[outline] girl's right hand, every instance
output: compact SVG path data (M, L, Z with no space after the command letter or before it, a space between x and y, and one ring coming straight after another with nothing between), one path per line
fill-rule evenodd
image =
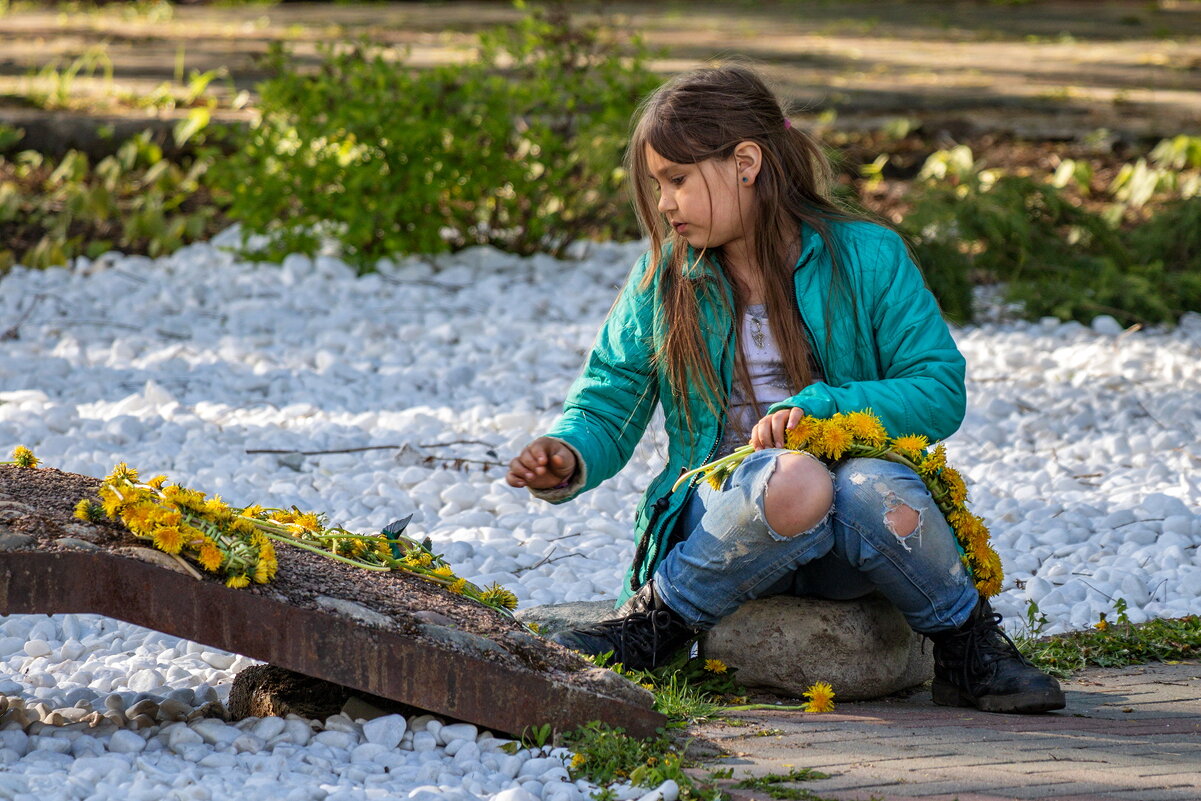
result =
M753 427L749 443L757 450L768 448L785 448L786 431L796 426L805 417L806 413L801 407L790 407L765 416Z
M572 450L560 441L549 437L540 437L527 445L517 457L510 462L509 469L506 480L510 486L537 489L549 489L557 487L574 475L577 465L577 460Z

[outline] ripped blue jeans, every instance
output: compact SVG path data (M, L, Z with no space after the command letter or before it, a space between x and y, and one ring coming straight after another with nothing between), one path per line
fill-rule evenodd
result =
M669 552L654 574L656 589L662 599L690 625L707 630L748 599L785 594L847 600L878 590L894 604L916 632L927 634L954 628L966 621L976 604L979 594L961 561L953 533L919 477L907 467L879 459L848 459L833 469L834 503L824 519L811 529L788 538L771 529L764 514L764 499L779 456L790 451L766 448L748 456L718 490L702 482L676 522L685 538ZM918 512L918 527L905 537L895 533L886 515L902 504Z

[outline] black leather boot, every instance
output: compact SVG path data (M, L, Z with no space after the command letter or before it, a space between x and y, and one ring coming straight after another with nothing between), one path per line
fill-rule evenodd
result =
M1038 670L1026 659L999 626L1002 616L994 612L986 599L981 598L971 616L959 629L928 635L933 642L934 672L932 695L935 704L957 706L972 706L988 712L1020 713L1037 713L1060 709L1065 706L1064 694L1054 678Z
M619 611L623 616L603 621L588 627L556 633L550 639L576 651L591 655L613 652L613 663L621 663L628 669L649 670L664 663L701 632L688 625L660 599L652 581L642 587Z

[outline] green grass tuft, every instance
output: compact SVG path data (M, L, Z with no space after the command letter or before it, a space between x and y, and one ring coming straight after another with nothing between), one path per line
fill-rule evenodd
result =
M1117 623L1108 623L1103 627L1040 638L1025 637L1015 640L1022 652L1038 667L1056 677L1063 678L1090 666L1107 667L1120 667L1151 662L1170 662L1201 658L1201 618L1195 615L1174 619L1156 619L1136 624L1124 622L1124 611L1119 611Z
M801 788L785 786L799 782L826 779L830 775L808 768L790 770L788 774L773 774L743 779L732 786L738 789L758 790L776 799L787 799L791 801L823 801L823 797Z

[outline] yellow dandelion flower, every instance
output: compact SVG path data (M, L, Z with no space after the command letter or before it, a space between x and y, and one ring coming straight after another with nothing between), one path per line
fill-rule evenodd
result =
M292 522L307 531L316 532L321 529L321 523L318 515L314 513L306 513L295 516Z
M467 581L463 578L459 578L451 584L448 588L451 592L458 594L462 594L466 587Z
M645 682L640 685L645 689L652 692L656 689L654 684L649 682Z
M268 564L260 561L255 566L253 574L254 583L265 584L270 580L270 572Z
M184 524L177 527L181 534L183 542L189 546L194 548L199 546L208 539L205 533L199 529L189 525Z
M120 514L122 521L130 531L140 536L150 536L155 528L156 507L148 503L140 502L123 507Z
M720 660L716 659L706 659L704 663L704 669L709 672L717 674L723 674L727 672L728 668L726 664Z
M402 565L409 567L417 567L421 566L421 561L419 556L413 553L409 553L400 560Z
M484 603L510 610L515 609L518 604L518 600L515 594L511 591L497 583L494 583L486 589L480 599Z
M813 438L820 430L820 421L810 416L804 416L796 425L785 432L785 447L794 450L804 450Z
M115 519L118 517L120 510L125 504L124 498L112 488L107 486L101 486L99 493L102 509L109 518Z
M226 581L226 586L230 588L244 588L250 584L250 578L243 574L242 575L230 576Z
M820 458L835 460L842 458L846 451L853 443L851 434L833 421L826 421L819 434L810 445L810 451Z
M138 471L130 467L124 462L116 464L111 473L106 477L106 481L114 483L124 481L131 483L137 483L139 479Z
M230 524L234 519L234 512L218 496L208 500L204 503L201 511L204 515L217 524L222 526Z
M17 445L12 452L12 461L16 466L26 468L36 468L41 463L32 450L27 447L22 445Z
M152 520L155 525L164 526L179 526L183 521L183 516L177 509L154 506L155 511L152 516Z
M178 554L182 548L184 543L184 536L178 527L162 527L153 530L152 535L153 544L159 549L170 554Z
M912 459L918 456L928 448L930 444L928 440L924 435L914 434L894 438L891 443L892 448L902 455Z
M994 596L1000 592L1003 579L998 575L986 580L976 582L976 586L979 593L986 598Z
M935 475L947 465L946 459L945 446L940 442L921 462L918 466L918 471L921 476L926 477Z
M259 518L265 516L265 511L263 507L259 505L251 505L241 509L241 515L250 518Z
M884 445L888 438L887 432L877 417L868 409L861 411L846 413L839 422L840 426L858 442L874 447Z
M89 522L97 522L104 519L104 512L102 508L90 500L85 498L80 500L75 507L73 514L78 519Z
M804 705L804 711L812 713L825 713L833 711L835 693L830 683L819 681L809 687L803 694L808 700Z
M989 533L981 519L969 512L963 512L959 522L952 527L962 547L970 553L976 553L981 547L986 547Z
M419 564L424 567L428 567L432 565L433 561L433 555L427 552L422 552L418 558Z
M203 514L205 505L205 493L190 489L177 484L162 487L161 493L167 504L178 509Z
M205 542L200 549L198 557L198 561L203 568L209 572L217 572L224 561L224 554L211 542Z
M1106 618L1106 612L1099 612L1099 620L1092 627L1100 631L1105 631L1109 629L1109 624Z
M946 466L939 475L939 477L945 485L949 496L952 503L958 506L965 502L968 494L966 485L960 473L952 467Z
M572 770L576 770L583 766L588 761L586 755L578 753L573 755L570 763L570 767Z
M161 490L167 480L167 476L159 474L146 482L147 485L157 490Z
M445 577L453 577L454 573L453 569L447 565L437 567L433 571L434 575Z

